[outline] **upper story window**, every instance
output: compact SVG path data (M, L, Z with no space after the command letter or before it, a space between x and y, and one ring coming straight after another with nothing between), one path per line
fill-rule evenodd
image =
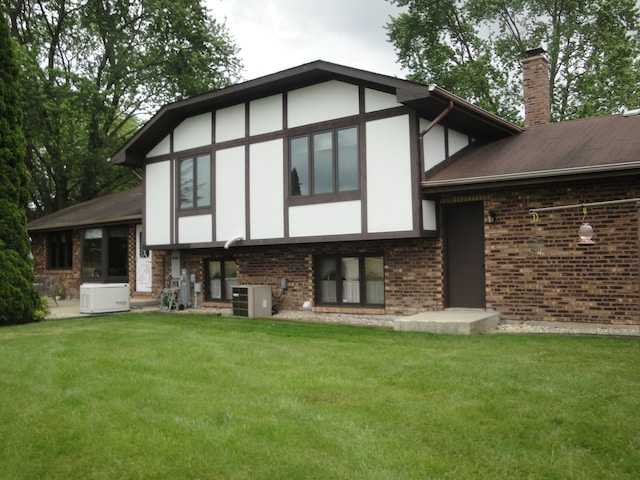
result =
M290 139L290 196L310 196L341 193L359 190L359 160L358 127L350 127L296 137Z
M53 232L48 235L48 269L72 269L72 231L64 231L62 232Z
M211 207L211 161L209 153L180 159L179 163L180 167L180 210Z

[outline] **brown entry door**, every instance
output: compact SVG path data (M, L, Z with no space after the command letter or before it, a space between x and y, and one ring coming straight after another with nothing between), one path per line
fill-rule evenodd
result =
M444 209L445 231L445 266L446 306L450 308L485 308L485 277L484 254L484 222L483 205L479 203L470 203L468 204L446 205Z

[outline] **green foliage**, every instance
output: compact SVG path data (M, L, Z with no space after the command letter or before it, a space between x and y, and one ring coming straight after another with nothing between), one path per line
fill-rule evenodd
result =
M522 102L520 61L527 50L542 46L547 51L551 72L552 116L556 121L617 112L624 104L634 108L640 106L640 15L636 0L559 0L552 2L541 2L537 0L388 0L394 4L405 7L405 11L387 25L390 40L396 48L400 63L411 72L410 78L429 83L434 83L510 120L518 120Z
M238 78L240 69L237 50L224 26L209 17L200 0L155 0L133 2L126 0L53 0L46 2L31 0L1 0L10 18L12 35L20 45L21 80L24 108L29 113L24 126L27 142L26 162L31 178L32 201L38 213L49 213L75 203L131 186L139 182L129 169L111 166L106 160L139 128L142 121L164 104L226 86Z
M3 16L0 20L0 173L0 271L0 325L29 322L34 320L40 303L37 293L33 285L33 270L29 258L30 248L26 225L26 207L28 196L26 188L26 172L23 160L24 152L24 137L21 129L22 117L18 87L18 67L15 59L14 48L6 22Z
M636 480L640 465L640 417L637 412L640 383L637 366L639 339L489 335L477 336L439 336L340 326L247 319L228 319L197 314L133 313L128 314L58 321L0 329L0 478L15 479L270 479L529 479Z

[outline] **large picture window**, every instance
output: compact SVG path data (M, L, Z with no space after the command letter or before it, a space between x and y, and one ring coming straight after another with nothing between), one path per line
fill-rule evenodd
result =
M180 209L185 210L189 209L211 207L211 159L209 154L205 154L181 159L179 163L180 167Z
M329 257L318 257L315 264L316 268L316 299L319 304L344 305L366 305L379 306L384 305L384 261L382 256L333 256Z
M217 300L232 301L232 287L237 284L237 269L235 261L231 260L209 260L206 265L208 282L206 286L207 299L212 300Z
M53 232L48 235L48 269L72 269L72 231L64 231L62 232Z
M310 196L332 194L359 190L359 160L358 127L350 127L291 138L289 146L290 176L290 196Z
M128 262L129 258L128 239L128 227L93 228L84 231L82 249L82 278L89 281L98 282L128 282Z

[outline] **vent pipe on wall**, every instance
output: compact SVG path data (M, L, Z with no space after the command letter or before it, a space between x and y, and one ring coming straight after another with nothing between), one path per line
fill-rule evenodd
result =
M234 244L242 240L244 240L244 236L242 235L236 235L227 241L224 246L224 249L228 249Z

